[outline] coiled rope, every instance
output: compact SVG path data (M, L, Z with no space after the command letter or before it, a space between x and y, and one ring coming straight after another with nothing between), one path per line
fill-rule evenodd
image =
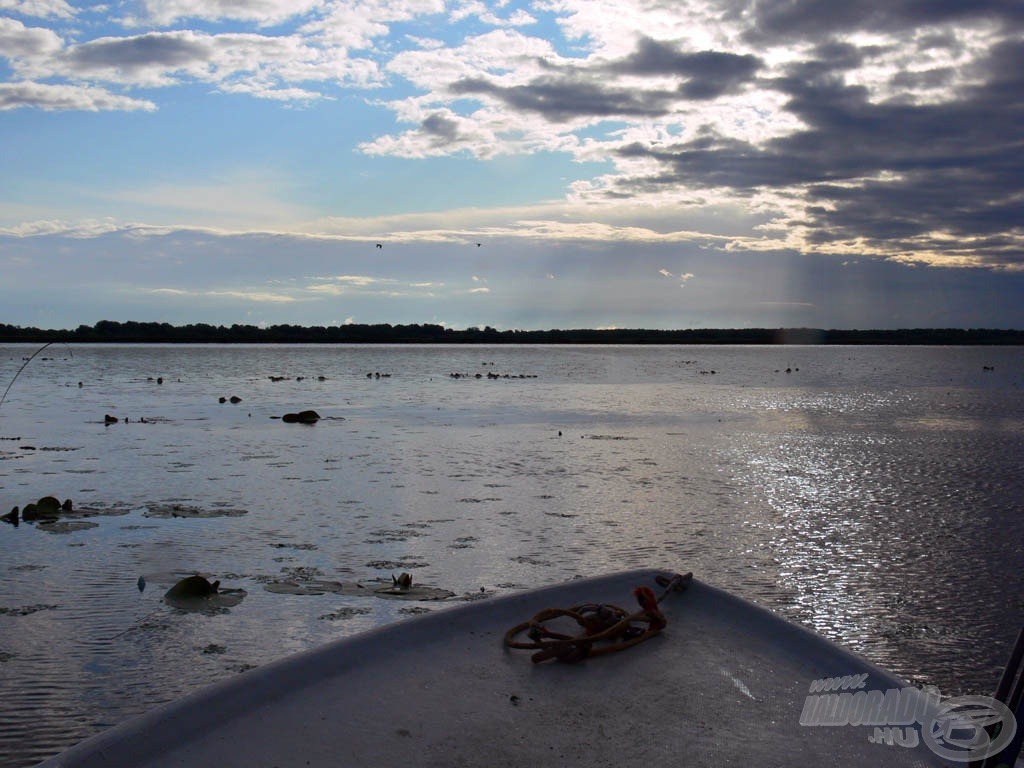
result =
M658 606L669 593L685 590L692 580L692 573L657 576L656 582L665 589L657 598L649 587L639 586L632 591L640 606L640 611L629 613L620 607L609 604L586 603L568 608L546 608L528 620L514 626L505 633L504 643L508 648L537 651L530 657L535 664L553 659L569 663L576 662L588 657L614 653L641 643L659 633L668 623ZM573 635L553 631L544 623L561 618L572 618L583 630L583 634ZM524 632L529 641L516 639Z

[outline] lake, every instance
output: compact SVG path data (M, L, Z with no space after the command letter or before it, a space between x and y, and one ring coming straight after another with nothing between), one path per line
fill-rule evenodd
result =
M111 725L202 686L324 642L449 605L604 572L649 566L684 571L798 621L918 685L936 685L945 696L991 693L1024 616L1024 347L783 346L181 346L52 344L26 364L38 345L0 345L0 393L15 379L0 410L0 513L49 495L72 500L76 511L55 521L0 526L0 766L27 766ZM196 572L218 580L231 599L204 611L181 610L161 598L176 579ZM404 571L445 600L383 600L373 590ZM323 417L314 425L283 423L280 415L313 408Z

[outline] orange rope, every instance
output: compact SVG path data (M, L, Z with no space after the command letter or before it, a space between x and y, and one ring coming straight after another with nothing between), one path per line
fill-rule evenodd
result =
M565 662L575 662L591 656L598 656L620 651L638 644L659 633L667 623L657 606L669 592L685 590L692 580L692 573L657 577L657 583L666 588L657 599L647 586L638 587L633 591L641 607L640 611L629 613L616 605L587 603L568 608L545 608L530 619L512 627L504 634L504 643L508 648L537 651L530 657L534 663L555 659ZM585 631L578 636L551 631L544 623L562 617L572 618ZM518 635L526 632L530 641L517 640Z

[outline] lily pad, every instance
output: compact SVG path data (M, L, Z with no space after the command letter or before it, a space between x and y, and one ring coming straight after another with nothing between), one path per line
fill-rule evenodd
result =
M61 518L75 518L105 516L123 516L128 514L132 511L131 507L120 505L91 504L79 507L70 512L62 512Z
M264 584L264 589L269 592L277 594L304 595L320 595L328 593L337 594L358 594L363 590L358 584L352 583L346 584L336 581L314 579L307 581L292 581L288 580L271 582Z
M193 613L223 613L242 602L248 593L244 590L238 589L225 589L207 597L187 597L181 598L165 597L163 601L179 610L183 610Z
M410 606L406 607L398 608L398 613L404 615L421 615L431 613L432 609L422 606Z
M220 590L216 593L203 597L186 597L178 598L165 595L164 600L168 605L183 611L203 613L222 613L240 604L247 594L246 590L229 588Z
M365 607L344 607L330 613L319 616L318 619L331 621L352 619L354 616L365 615L371 613L370 609Z
M308 580L281 580L264 583L264 590L276 594L301 595L322 595L327 593L351 596L365 595L389 599L417 601L427 601L442 600L455 596L453 592L436 587L417 585L405 587L396 585L393 581L381 581L366 585L355 582L344 582L316 579Z
M383 585L371 590L375 596L386 599L420 601L426 601L443 600L454 596L454 592L436 587L417 585L405 587L390 585Z
M377 560L366 563L366 567L381 570L393 570L412 569L428 567L430 563L418 561L410 557L404 557L397 560Z
M143 515L150 518L205 518L228 517L238 517L248 514L247 510L223 508L215 508L209 509L196 506L177 504L159 504L155 505L149 505Z
M0 607L0 615L21 616L26 616L40 611L55 610L61 606L49 604L36 604L32 605L15 607Z
M55 534L66 534L74 532L98 527L98 523L81 520L44 520L39 522L38 529Z

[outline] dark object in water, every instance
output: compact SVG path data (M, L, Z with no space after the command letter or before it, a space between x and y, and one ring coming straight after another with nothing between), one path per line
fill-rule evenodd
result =
M393 582L393 588L406 589L411 588L413 581L411 574L404 572L396 578L393 574L392 576Z
M287 413L282 416L282 420L286 423L293 423L314 424L322 417L314 410L304 410L297 413Z
M19 507L15 506L10 512L0 517L0 521L14 525L16 528L19 524Z
M219 580L211 583L204 577L197 575L193 575L180 580L165 593L165 598L175 599L204 598L209 597L217 593L220 584Z
M104 417L104 423L107 424L118 423L118 418L107 413Z
M61 503L60 500L53 496L46 496L41 498L37 502L26 504L21 513L22 519L26 521L47 520L54 520L58 518L61 512L73 512L73 503L70 498Z

